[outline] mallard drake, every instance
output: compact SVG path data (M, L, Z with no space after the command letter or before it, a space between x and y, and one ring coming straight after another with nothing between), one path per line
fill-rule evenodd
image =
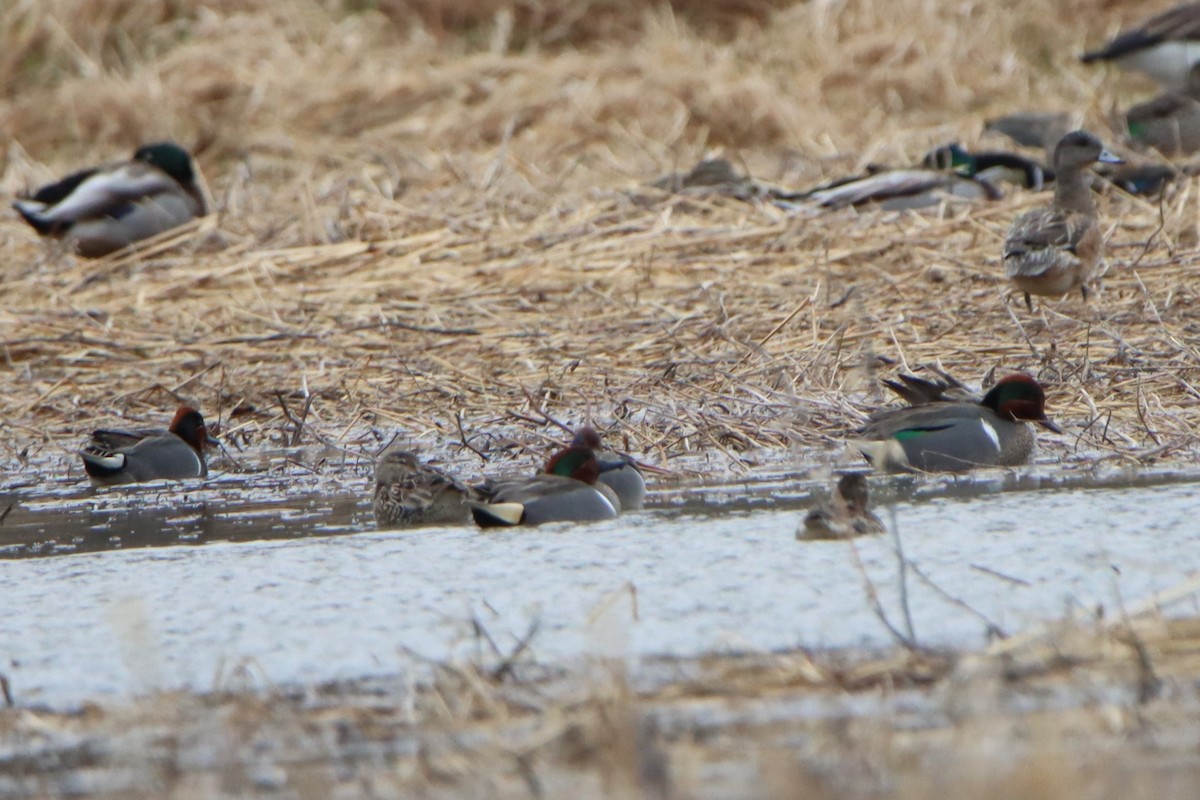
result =
M1040 191L1048 181L1053 181L1055 174L1036 160L1022 155L1005 151L989 151L971 152L956 142L935 148L923 157L923 166L933 169L947 170L994 185L1002 182L1014 184L1035 191Z
M1131 107L1124 113L1129 139L1134 144L1155 149L1167 156L1188 155L1200 149L1200 65L1195 65L1189 73L1187 86L1180 92L1168 92Z
M847 473L840 478L833 495L829 501L816 504L806 515L802 526L796 533L796 538L802 540L817 540L844 539L859 536L883 533L885 529L882 522L869 506L869 490L865 477L860 473Z
M101 257L134 243L172 229L206 213L206 204L196 181L191 158L187 151L174 143L164 142L140 147L130 161L102 166L78 172L40 189L30 197L17 199L12 206L41 236L66 240L83 258Z
M1104 244L1089 181L1083 172L1095 162L1122 163L1120 159L1109 153L1093 135L1082 130L1072 132L1063 137L1055 148L1054 165L1056 176L1054 200L1050 205L1025 212L1013 221L1004 243L1003 253L1006 275L1024 295L1027 306L1032 310L1031 294L1046 295L1063 295L1077 288L1087 297L1087 284L1095 275L1102 262Z
M466 500L474 496L473 490L445 473L421 461L414 453L395 444L386 448L378 457L375 469L373 509L377 527L389 527L464 523L470 521L471 513Z
M1085 63L1100 61L1114 61L1124 68L1136 69L1148 75L1169 90L1180 91L1186 86L1190 70L1200 59L1200 1L1181 4L1148 19L1135 28L1122 32L1102 48L1085 53L1080 59Z
M949 199L981 200L996 200L1003 196L1000 190L989 182L949 171L918 168L879 171L863 176L839 180L797 196L825 207L834 209L873 203L885 210L919 209L937 205Z
M163 479L180 480L207 476L207 469L204 450L206 444L216 443L209 437L204 419L195 408L180 405L167 431L147 430L124 431L102 430L94 431L88 444L79 452L85 471L93 485L102 486L136 483Z
M1035 446L1034 434L1024 422L1031 421L1057 433L1063 431L1045 415L1045 395L1041 386L1030 376L1018 373L1003 378L980 399L969 399L961 393L962 385L928 381L910 376L902 376L904 390L889 382L889 386L915 405L884 410L872 415L856 443L859 450L875 469L886 471L960 472L979 467L1020 465L1027 462Z
M615 519L622 509L619 498L612 488L598 481L603 468L591 447L573 445L560 451L550 458L543 472L535 477L505 480L479 488L487 501L469 501L472 516L481 527L528 525L562 521L582 522Z

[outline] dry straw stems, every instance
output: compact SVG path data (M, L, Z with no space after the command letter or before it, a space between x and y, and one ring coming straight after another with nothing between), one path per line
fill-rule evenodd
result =
M253 663L237 665L211 694L165 693L119 705L90 705L69 714L34 708L0 714L0 738L15 742L22 757L8 759L0 778L15 798L52 795L85 785L93 797L259 797L287 790L299 798L354 796L478 797L901 798L968 797L990 800L1053 798L1192 797L1196 781L1194 677L1200 655L1200 631L1195 620L1166 621L1154 613L1111 626L1065 623L1007 649L954 659L901 656L880 659L805 653L712 656L673 664L653 681L632 682L618 665L600 663L549 674L524 661L500 678L489 662L461 661L428 665L433 673L417 684L393 678L316 686L301 692L275 688Z
M158 421L180 395L194 400L237 441L279 438L287 422L277 397L299 410L309 397L308 431L355 450L396 427L432 443L493 431L511 437L546 414L570 423L590 418L617 429L619 445L658 461L705 449L719 468L735 466L756 448L825 447L844 435L883 399L874 387L874 371L937 361L967 381L991 370L1029 370L1049 387L1049 409L1071 434L1048 444L1054 457L1179 458L1194 454L1200 421L1200 324L1196 309L1196 190L1191 179L1175 185L1159 205L1112 191L1101 203L1111 242L1110 272L1096 301L1045 301L1034 316L1005 298L999 243L1012 216L1043 198L1012 190L1003 201L912 214L871 211L797 212L720 197L682 197L645 188L648 181L718 151L758 179L801 188L875 162L905 164L946 139L977 140L985 118L1027 108L1072 110L1105 136L1109 111L1151 90L1137 79L1078 65L1075 54L1145 13L1140 3L1033 0L999 4L922 0L630 4L522 3L146 2L43 0L3 8L0 190L9 197L82 165L126 156L138 142L171 137L195 151L218 213L136 254L88 263L46 248L10 213L0 221L3 458L44 446L63 454L89 429L118 417Z

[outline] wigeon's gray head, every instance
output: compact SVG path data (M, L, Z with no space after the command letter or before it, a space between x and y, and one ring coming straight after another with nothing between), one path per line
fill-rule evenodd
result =
M1100 140L1089 132L1082 130L1076 130L1064 135L1055 148L1054 155L1054 166L1056 170L1073 167L1081 167L1098 162L1119 164L1124 162L1118 157L1106 150Z

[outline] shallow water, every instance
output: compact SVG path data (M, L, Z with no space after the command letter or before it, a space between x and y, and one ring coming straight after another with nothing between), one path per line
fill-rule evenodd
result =
M546 663L563 663L591 653L636 657L804 647L882 647L893 642L869 604L864 575L869 575L894 626L904 629L894 538L887 536L847 542L797 542L794 537L809 489L778 476L765 482L679 489L652 494L654 508L610 522L484 533L469 527L374 532L360 485L330 497L330 485L296 486L286 501L268 500L231 477L181 487L93 493L76 485L21 496L0 531L0 571L7 613L0 615L0 651L18 703L68 704L96 697L184 687L202 690L225 686L240 669L268 682L291 684L408 671L417 655L434 659L471 656L485 646L472 619L505 651L536 622L532 654ZM1033 622L1103 609L1109 616L1200 571L1199 485L1178 475L1138 476L1135 486L998 491L1065 484L1062 478L1032 473L1020 478L998 473L971 478L873 478L885 523L894 518L906 556L937 588L909 570L906 595L916 639L926 645L974 646L984 640L989 623L1011 633Z

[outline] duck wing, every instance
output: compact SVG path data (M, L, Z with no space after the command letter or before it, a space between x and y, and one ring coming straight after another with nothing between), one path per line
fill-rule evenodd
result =
M168 431L157 429L146 429L120 430L96 430L92 432L90 440L84 449L88 452L109 454L133 447L145 439L157 436L169 435Z
M1086 53L1080 58L1085 64L1100 60L1110 60L1117 59L1143 49L1169 41L1182 41L1200 38L1200 7L1195 3L1184 3L1149 19L1138 28L1120 34L1101 49Z
M42 187L29 199L46 207L52 206L60 202L72 193L79 185L98 172L100 168L91 168L76 172L54 183Z
M40 188L31 197L19 198L12 202L12 206L39 234L44 235L63 227L55 221L44 218L46 211L66 198L82 184L98 172L98 167L73 173L59 181Z
M889 210L897 210L921 208L938 203L947 196L995 200L1002 196L998 189L989 183L953 173L924 169L900 169L880 172L863 177L821 188L808 193L805 198L828 208L838 209L870 202L880 202Z
M482 490L490 503L528 503L535 500L578 491L582 488L592 488L587 484L574 478L544 473L530 478L507 480L488 485Z
M931 403L962 402L979 403L982 397L945 372L935 369L941 380L929 380L902 373L898 375L899 382L887 378L882 383L913 406L925 405Z
M430 506L439 495L446 493L467 497L473 496L471 489L456 479L428 465L421 465L420 469L389 477L387 481L377 481L375 489L375 503L386 502L402 508L415 511Z
M807 199L829 208L838 208L905 195L918 194L943 187L946 183L946 175L930 170L895 170L882 172L815 190L807 195Z
M491 486L491 493L487 502L468 502L477 523L484 527L521 524L535 525L547 522L588 522L615 518L620 513L620 506L615 494L576 479L552 474L541 474L533 478L496 483Z
M1126 112L1125 116L1131 134L1137 136L1136 126L1150 121L1169 118L1196 105L1196 101L1184 95L1176 93L1165 93L1147 101L1131 106Z
M175 180L157 168L141 162L132 162L109 169L100 169L78 173L38 192L31 200L17 206L17 210L38 230L62 228L81 220L106 216L118 218L128 213L129 204L160 194L181 194L185 191ZM42 198L58 199L52 205Z
M985 131L992 131L1006 136L1022 146L1052 149L1061 137L1075 128L1070 114L1065 112L1020 112L990 120L985 125Z
M979 420L982 406L972 403L939 403L888 409L873 414L859 433L869 439L882 439L942 431L951 428L965 420Z
M1049 249L1063 249L1073 251L1090 228L1094 226L1094 221L1090 216L1076 212L1068 212L1047 207L1030 211L1017 218L1009 232L1004 245L1003 254L1006 260Z

